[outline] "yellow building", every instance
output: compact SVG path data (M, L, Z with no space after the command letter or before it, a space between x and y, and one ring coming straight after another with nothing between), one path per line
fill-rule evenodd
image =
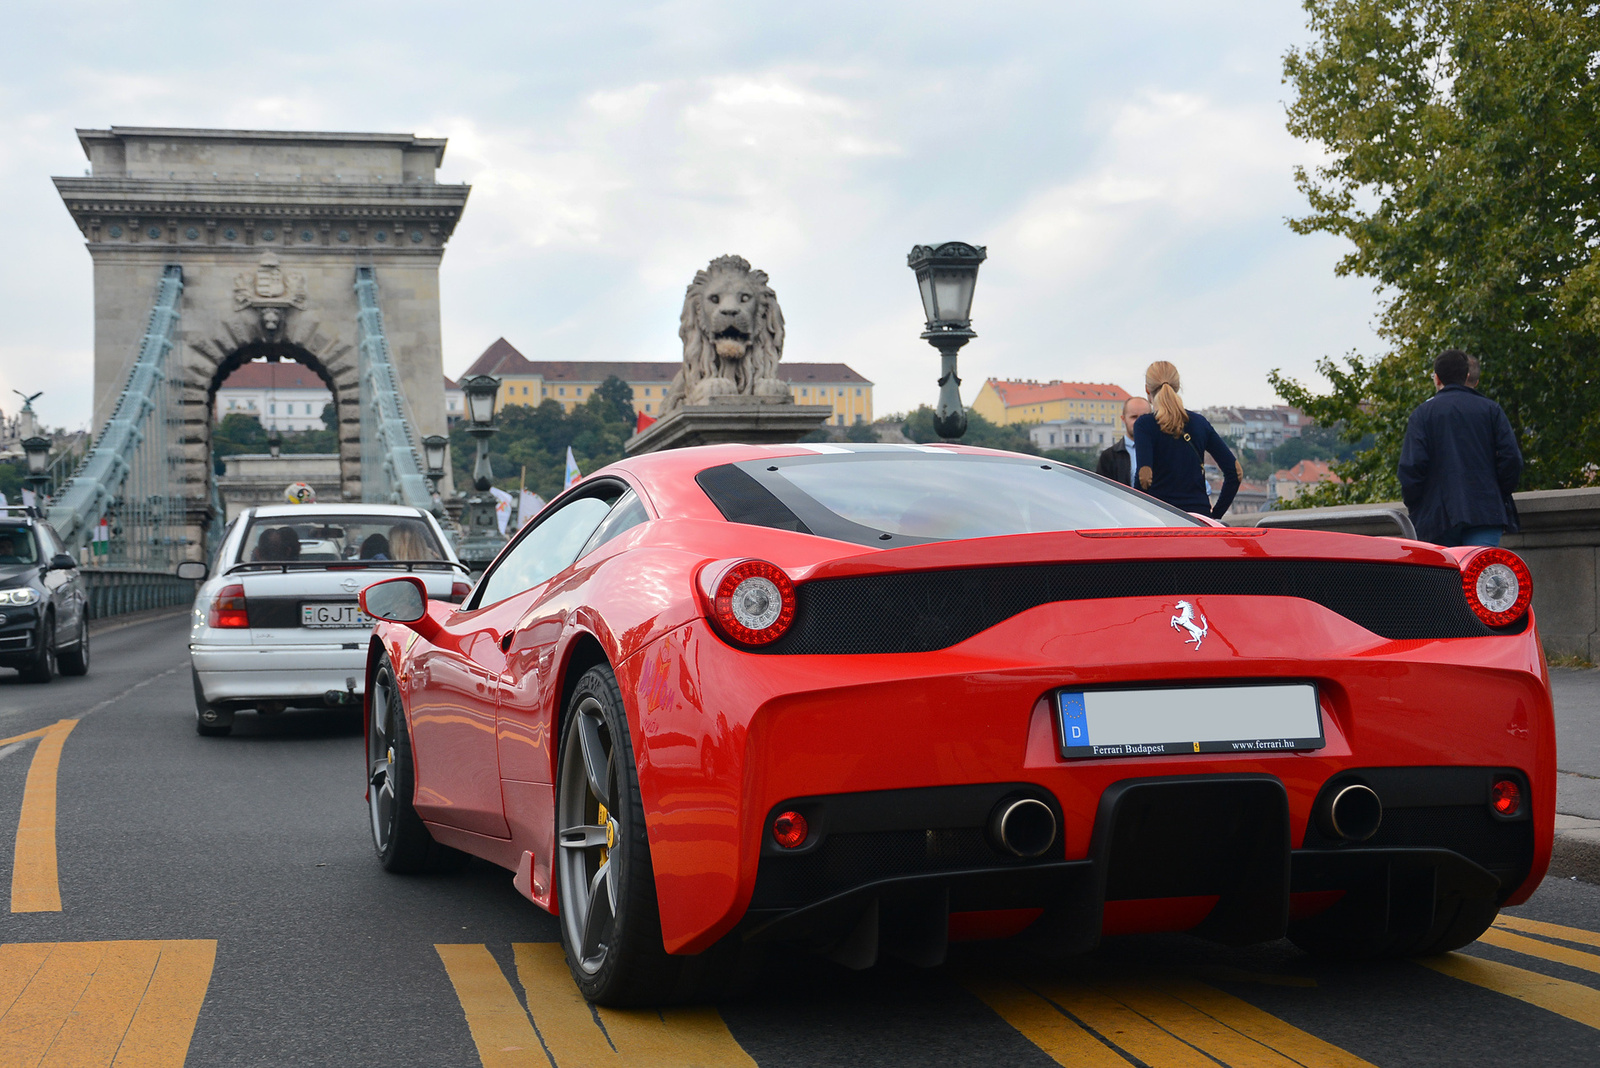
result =
M681 362L627 361L529 361L503 338L496 340L462 375L494 374L502 380L500 404L539 404L546 399L556 400L567 412L586 401L607 377L614 375L632 387L635 412L658 417L669 385L681 366ZM779 363L780 374L787 383L797 404L828 404L834 408L833 424L841 426L873 422L872 383L842 363Z
M1048 382L999 380L991 378L986 380L970 407L995 424L1036 423L1057 420L1071 420L1115 424L1120 417L1122 408L1131 395L1115 384L1071 383L1056 380Z

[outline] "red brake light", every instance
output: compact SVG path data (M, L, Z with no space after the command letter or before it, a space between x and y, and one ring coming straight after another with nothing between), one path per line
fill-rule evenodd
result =
M747 645L763 645L778 639L790 627L795 611L795 591L793 583L781 569L765 561L745 560L731 567L718 582L712 605L714 621L729 638Z
M1516 554L1498 547L1487 547L1465 558L1462 565L1462 583L1467 602L1477 616L1490 627L1502 627L1514 623L1525 614L1531 602L1532 584L1530 571Z
M239 584L230 584L218 590L209 607L208 625L215 628L245 628L249 627L244 587Z
M1514 816L1519 812L1521 805L1521 791L1518 783L1511 779L1499 779L1492 784L1490 797L1491 805L1500 816Z
M777 816L773 824L774 839L783 848L794 849L804 844L808 835L808 823L803 815L794 811L785 811Z

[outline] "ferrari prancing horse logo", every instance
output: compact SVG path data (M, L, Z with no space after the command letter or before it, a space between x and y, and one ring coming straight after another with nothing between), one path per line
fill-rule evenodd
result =
M1197 652L1203 639L1209 632L1208 622L1204 614L1198 611L1193 604L1187 601L1179 601L1176 606L1180 614L1171 617L1170 624L1174 630L1187 630L1190 636L1185 640L1185 644L1193 644Z

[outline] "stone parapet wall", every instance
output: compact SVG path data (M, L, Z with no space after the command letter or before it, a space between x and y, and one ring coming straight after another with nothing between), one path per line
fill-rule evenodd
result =
M1535 614L1546 653L1553 656L1577 656L1600 663L1600 486L1574 489L1523 492L1514 495L1522 530L1505 536L1501 545L1521 555L1533 576ZM1299 528L1365 534L1392 534L1373 514L1386 511L1408 515L1400 501L1284 511L1227 518L1228 525L1245 526L1276 524L1291 520Z

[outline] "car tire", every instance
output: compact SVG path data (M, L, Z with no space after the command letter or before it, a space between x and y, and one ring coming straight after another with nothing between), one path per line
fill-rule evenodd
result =
M626 714L615 676L608 665L591 667L576 684L564 716L557 776L557 890L562 943L575 983L588 1001L618 1007L657 1004L681 998L678 977L684 959L665 953L646 826Z
M206 699L196 670L192 668L191 672L196 713L196 733L202 737L224 737L231 733L233 722L233 712L220 710L210 705Z
M39 647L33 660L21 670L21 676L26 682L43 684L51 682L55 678L57 670L56 632L54 616L46 615L41 626Z
M64 676L84 676L88 674L90 662L90 639L87 614L80 611L79 638L72 648L59 652L57 662L60 673Z
M393 665L385 652L381 657L369 697L366 736L369 815L374 844L382 867L393 874L458 871L468 859L466 854L436 842L413 806L415 784L414 763L406 718Z

